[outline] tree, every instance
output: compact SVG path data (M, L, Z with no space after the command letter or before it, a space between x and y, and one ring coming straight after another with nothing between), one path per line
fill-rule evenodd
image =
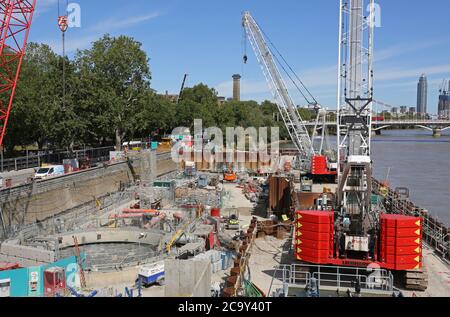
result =
M61 100L61 88L60 81L61 75L58 56L52 51L50 47L44 44L29 43L27 47L17 88L15 99L10 118L5 144L9 152L17 145L28 145L36 143L41 149L46 142L50 141L54 124L58 120L55 120L54 115Z
M99 108L92 109L94 117L90 125L94 130L93 137L106 136L115 139L116 147L120 148L126 137L134 137L142 128L137 124L144 107L145 96L150 87L151 73L148 64L149 60L146 54L141 48L142 44L127 36L112 37L107 34L102 38L94 43L91 49L78 52L75 60L78 70L83 93L91 97L82 107L86 109L94 104Z
M177 123L177 113L176 104L165 98L156 94L152 91L148 91L143 100L143 111L139 113L137 121L139 126L142 127L142 132L146 137L156 134L163 134L170 133Z
M177 108L177 122L179 127L183 126L193 128L194 120L197 119L202 119L204 128L216 126L216 123L214 113L216 113L219 107L218 104L217 93L218 92L201 83L191 88L186 88L183 92L183 98Z

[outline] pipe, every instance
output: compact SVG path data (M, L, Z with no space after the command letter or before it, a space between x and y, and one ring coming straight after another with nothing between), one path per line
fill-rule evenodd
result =
M109 219L121 219L138 218L142 217L146 214L142 213L138 213L140 214L128 214L120 215L116 214L112 215L109 216Z
M147 213L151 213L155 214L159 212L158 210L150 209L133 209L125 208L127 209L123 209L123 213L130 214L137 213L141 213L145 214Z

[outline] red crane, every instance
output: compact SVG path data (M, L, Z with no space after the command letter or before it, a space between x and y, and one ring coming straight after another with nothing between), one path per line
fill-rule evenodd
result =
M0 32L1 36L0 41L0 127L1 131L0 138L0 147L2 147L12 106L22 63L24 56L33 14L35 10L36 0L0 0Z

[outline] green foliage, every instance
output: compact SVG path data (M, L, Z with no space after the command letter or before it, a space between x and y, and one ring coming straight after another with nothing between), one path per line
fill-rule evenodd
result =
M29 43L23 63L21 74L16 92L14 103L11 113L5 141L8 152L16 145L28 145L36 142L41 148L47 140L47 143L51 141L53 135L55 135L54 124L56 121L55 115L61 101L60 84L59 79L62 75L60 67L61 59L46 45L41 45Z
M87 94L96 98L87 101L99 106L96 110L96 117L93 121L92 131L97 131L96 126L100 127L96 137L102 136L109 138L115 137L116 147L120 147L126 136L132 138L144 129L138 122L142 115L144 98L149 89L151 76L146 53L141 48L141 44L126 36L115 38L106 35L101 39L96 41L91 49L78 52L75 61L80 80L80 84ZM83 100L85 96L81 94L78 100Z
M62 71L63 59L54 53L49 46L42 44L30 43L27 48L5 143L10 152L14 147L36 144L41 148L45 146L52 148L65 148L71 150L77 147L86 146L113 145L119 146L126 140L147 138L152 135L160 135L169 134L174 128L183 126L193 128L194 119L202 119L204 128L215 126L225 131L227 127L280 127L281 138L287 138L288 134L279 115L277 106L267 100L260 104L254 101L229 101L219 105L216 91L201 83L193 87L185 89L178 104L157 93L150 88L151 75L149 60L140 43L126 36L113 37L106 35L92 44L90 49L78 51L73 60L65 59L66 79L66 95L63 103ZM305 120L311 120L311 114L301 108L300 112Z

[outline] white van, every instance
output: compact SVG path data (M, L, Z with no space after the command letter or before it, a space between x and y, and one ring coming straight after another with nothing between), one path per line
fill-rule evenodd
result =
M50 166L39 168L36 173L34 177L36 179L46 179L52 177L60 176L65 174L64 171L64 166L62 165L56 165L54 166Z

